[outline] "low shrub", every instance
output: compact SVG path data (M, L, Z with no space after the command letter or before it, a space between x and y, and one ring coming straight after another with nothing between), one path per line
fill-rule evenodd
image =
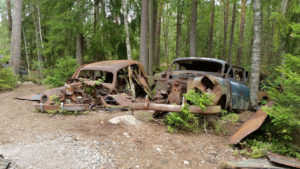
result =
M46 72L47 75L45 81L44 79L43 84L50 84L51 87L58 87L64 85L65 82L72 77L73 74L76 70L78 66L76 63L76 59L69 57L65 57L67 58L61 58L57 60L56 67L53 69L48 69Z
M3 67L2 65L4 65L8 60L8 58L1 58L0 61L0 91L3 90L8 90L13 88L16 87L17 82L17 78L12 71L12 69L7 67Z
M165 122L167 125L167 127L168 131L172 133L182 131L196 132L196 134L199 130L199 121L197 117L192 113L190 111L188 105L186 105L182 108L181 112L173 112L167 115L165 121Z
M173 112L167 115L165 121L166 122L168 131L172 133L182 131L195 132L195 133L199 132L200 127L199 126L199 117L192 113L191 112L189 108L189 104L198 106L202 109L200 110L205 110L207 105L212 105L212 101L213 97L209 96L211 95L199 93L194 90L190 90L187 94L184 94L184 96L188 102L188 103L184 105L184 106L179 113Z
M206 108L206 106L212 105L213 96L209 95L209 94L197 92L194 90L190 90L185 94L184 95L185 99L187 100L189 104L198 106L200 109L204 111Z

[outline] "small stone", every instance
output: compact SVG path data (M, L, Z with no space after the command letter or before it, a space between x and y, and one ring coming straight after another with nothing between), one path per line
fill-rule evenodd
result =
M190 162L186 160L184 160L184 165L190 165Z
M155 149L159 152L163 151L159 148L157 148Z
M34 83L30 81L27 81L23 82L23 85L34 85Z
M109 120L110 123L115 124L124 123L128 125L130 125L137 126L141 124L142 123L133 116L131 115L125 115L123 116L118 116L113 118Z
M124 132L123 134L126 138L130 138L130 136L128 132Z

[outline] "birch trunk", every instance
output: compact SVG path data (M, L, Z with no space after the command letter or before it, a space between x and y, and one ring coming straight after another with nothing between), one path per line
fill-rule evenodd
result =
M39 35L38 30L38 25L36 21L35 15L34 14L32 10L32 14L35 27L35 38L36 48L38 59L38 66L39 74L40 78L41 76L42 65L41 64L42 60L40 52L39 36L38 33Z
M180 46L181 36L181 32L182 16L182 9L181 5L183 4L179 4L177 8L177 19L176 34L176 59L180 57Z
M190 34L190 57L195 57L197 56L196 49L196 33L197 17L197 4L198 4L197 0L193 0L192 3L192 10L191 17Z
M11 58L10 59L10 63L9 63L12 68L13 72L17 75L19 74L20 69L21 51L21 35L22 17L22 8L23 0L16 0L14 4L14 16L12 20L12 28L11 39L10 54Z
M123 0L122 9L123 7L124 17L124 24L126 35L126 43L127 55L127 59L130 60L132 59L130 39L129 27L128 20L127 5L127 0Z
M31 76L30 66L29 57L28 55L27 44L25 32L22 26L22 31L24 43L25 51L27 66L28 76L29 80Z
M169 54L168 49L169 51L168 40L168 14L169 16L168 12L167 10L167 12L166 16L163 16L163 23L164 39L164 54L167 60L167 67L169 64ZM168 10L168 4L166 4L166 9Z
M261 20L261 1L259 0L253 0L253 18L254 32L253 43L252 54L252 58L250 82L250 105L253 107L257 106L257 95L259 88L260 71L261 59L261 41L262 37L261 36L262 32L261 27L262 29Z
M43 41L41 27L41 19L39 7L39 0L36 1L37 4L36 5L38 17L38 24L39 36L42 49L44 49Z

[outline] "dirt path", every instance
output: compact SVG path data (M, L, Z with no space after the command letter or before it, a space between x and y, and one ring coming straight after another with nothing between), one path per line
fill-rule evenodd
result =
M208 134L171 134L166 131L166 127L151 121L151 114L146 112L139 112L135 113L136 118L142 121L142 124L138 126L131 126L123 124L119 124L115 125L108 122L109 119L116 116L129 114L126 112L91 112L87 115L73 116L57 115L51 116L47 114L38 113L34 112L33 102L13 100L14 97L43 92L45 86L33 85L22 85L13 91L0 93L0 153L5 157L15 161L20 168L48 169L59 168L217 168L220 163L224 160L240 158L233 155L233 150L226 144L229 138Z

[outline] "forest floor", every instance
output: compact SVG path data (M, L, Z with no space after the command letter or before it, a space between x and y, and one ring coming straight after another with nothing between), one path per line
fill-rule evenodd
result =
M40 93L46 89L46 86L30 84L20 86L14 90L0 93L0 152L4 157L13 161L21 168L47 169L62 168L156 168L218 168L222 161L237 159L243 158L238 155L234 155L234 150L227 144L229 139L230 134L223 136L216 135L211 132L208 134L203 133L197 134L172 134L168 133L164 124L159 124L153 121L151 117L151 113L145 112L135 112L135 117L142 122L140 125L135 126L123 124L111 124L108 120L116 116L125 115L130 114L127 112L107 112L103 111L95 112L90 112L86 115L51 115L34 112L34 102L16 100L12 98L29 94Z

